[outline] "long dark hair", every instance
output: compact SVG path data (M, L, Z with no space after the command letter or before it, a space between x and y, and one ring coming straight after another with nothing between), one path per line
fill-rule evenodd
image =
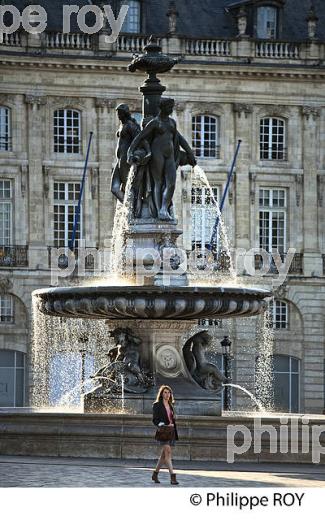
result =
M171 407L173 407L174 402L175 402L172 389L167 385L162 385L159 389L157 395L155 403L164 401L163 400L163 392L165 389L169 390L170 394L170 397L168 402Z

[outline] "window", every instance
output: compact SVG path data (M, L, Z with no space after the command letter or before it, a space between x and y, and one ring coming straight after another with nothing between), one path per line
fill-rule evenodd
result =
M4 106L0 106L0 151L11 151L11 126L10 109Z
M192 228L192 249L202 248L203 250L209 246L214 225L218 214L216 205L219 195L218 187L212 188L213 198L208 188L207 187L192 187L191 214Z
M257 9L257 37L263 39L272 39L276 38L277 34L277 8L268 6L264 6Z
M73 233L74 220L79 198L81 186L81 182L54 182L54 243L55 247L68 247ZM78 241L81 237L82 231L82 214L80 214L79 224L76 233L76 246L77 248Z
M285 126L284 120L270 117L260 120L260 160L286 160Z
M205 115L199 115L192 118L192 143L195 156L201 158L220 158L219 133L219 118Z
M141 33L141 12L140 1L132 0L124 0L120 3L123 5L128 5L129 7L128 12L122 27L122 32L127 33Z
M300 383L299 379L300 371L300 362L297 358L281 355L275 355L273 358L273 370L274 392L274 403L276 411L284 411L293 413L297 413L299 410L299 403Z
M14 312L13 297L10 295L0 295L0 323L14 323Z
M289 324L288 321L288 304L283 301L272 299L269 304L269 313L271 324L273 329L277 330L282 329L288 329Z
M268 252L272 252L273 248L280 253L286 253L286 214L287 210L286 205L286 189L261 188L259 192L259 205L260 209L259 214L259 226L260 248Z
M81 153L81 115L78 111L70 109L61 109L54 112L54 153L77 154Z
M25 354L17 351L9 350L0 350L0 406L5 407L20 407L24 406L25 394Z
M0 246L6 246L11 245L12 229L12 189L10 180L0 180ZM0 256L1 254L1 247L0 248Z

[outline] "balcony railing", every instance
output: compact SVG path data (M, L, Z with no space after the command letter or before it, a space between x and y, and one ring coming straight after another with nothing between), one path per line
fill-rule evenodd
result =
M190 55L211 56L231 56L231 40L223 40L201 39L187 39L185 42L185 50L186 54Z
M261 58L290 59L300 59L300 45L296 43L287 42L267 41L260 41L256 42L255 53L256 57Z
M49 267L64 269L68 267L68 256L63 253L58 257L58 261L57 265L53 265L52 252L53 250L57 252L57 247L48 246L48 259ZM85 259L85 264L84 266L86 270L94 270L95 265L95 261L94 256L98 254L98 248L88 248L87 246L86 251L88 253ZM79 252L77 248L73 250L76 260L78 260Z
M50 48L64 49L92 50L92 39L90 35L83 33L75 33L77 34L69 33L61 33L49 32L45 34L45 45Z
M28 246L4 246L0 245L0 267L28 267Z
M0 35L0 44L4 45L5 46L13 46L17 47L22 46L21 32L14 32L16 33L8 34L4 34Z
M303 254L297 252L294 256L289 268L289 274L296 275L303 275ZM273 257L271 253L269 253L270 267L268 274L277 274L278 270L274 261ZM257 254L255 257L255 269L260 270L264 267L263 262L263 257ZM280 253L282 264L286 259L287 254Z

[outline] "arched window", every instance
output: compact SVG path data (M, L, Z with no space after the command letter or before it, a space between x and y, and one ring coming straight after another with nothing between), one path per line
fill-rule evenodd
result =
M287 302L279 300L274 299L269 302L269 314L271 323L270 324L274 330L287 329L289 328L289 308Z
M122 27L122 33L141 33L141 6L139 0L123 0L120 5L128 5L129 7L128 12Z
M267 117L260 120L260 160L286 160L286 148L285 121L281 119L273 117Z
M219 133L219 118L217 117L206 115L200 115L192 117L192 144L195 155L199 158L220 158Z
M285 411L295 413L299 411L299 405L300 383L299 379L300 373L300 363L299 359L293 357L282 355L273 355L273 371L274 393L274 405L276 411Z
M4 106L0 106L0 151L9 151L12 149L11 136L11 112L9 108Z
M25 355L24 353L12 350L0 350L0 407L20 407L24 406L25 394Z
M59 109L54 112L54 153L75 154L79 154L81 151L81 114L79 111L71 109Z
M262 6L257 9L257 37L263 39L272 39L276 38L277 34L277 25L278 11L276 7L268 6Z

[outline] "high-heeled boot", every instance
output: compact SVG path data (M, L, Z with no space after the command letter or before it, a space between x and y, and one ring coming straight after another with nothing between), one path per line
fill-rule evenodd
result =
M170 475L171 479L171 484L174 485L178 485L179 483L176 479L176 474L172 474Z
M160 484L160 482L158 478L158 471L153 471L152 478L152 480L156 483Z

